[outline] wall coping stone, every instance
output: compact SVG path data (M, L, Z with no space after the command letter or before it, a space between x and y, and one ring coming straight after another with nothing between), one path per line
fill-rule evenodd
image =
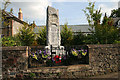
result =
M78 67L89 67L89 64L83 64L85 65L81 64L83 65L79 64L81 65L75 65L63 66L57 66L49 67L45 67L33 68L28 68L29 70L42 69L53 69L62 68L60 69L65 68Z
M120 47L120 45L118 44L89 44L91 45L87 45L89 49L92 48L101 48L99 47L106 48L113 48Z
M26 50L27 46L11 46L9 47L2 47L2 50Z
M14 46L4 47L0 47L1 48L3 49L1 50L26 50L27 47L32 48L40 48L44 49L46 47L42 45L43 46ZM99 47L105 48L109 48L120 47L120 45L118 44L89 44L87 45L89 49L92 48L101 48ZM77 45L75 46L79 46L81 45Z
M10 46L8 47L0 47L0 49L5 50L26 50L27 47L32 48L42 48L42 49L46 47L44 46Z

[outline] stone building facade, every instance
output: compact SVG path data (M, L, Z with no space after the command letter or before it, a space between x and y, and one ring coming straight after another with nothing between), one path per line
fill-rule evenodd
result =
M2 26L1 25L0 29L2 33L0 33L4 36L13 36L18 33L20 28L24 26L26 24L29 26L33 25L31 24L26 23L28 22L23 21L23 14L21 8L19 8L18 17L17 17L10 13L3 10L2 11L2 19L3 17ZM5 25L5 23L6 23L6 24Z

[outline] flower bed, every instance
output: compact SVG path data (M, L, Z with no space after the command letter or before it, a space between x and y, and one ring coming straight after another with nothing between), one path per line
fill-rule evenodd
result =
M75 49L71 49L69 53L66 55L53 55L55 56L50 55L50 52L48 52L45 50L40 50L32 51L29 56L30 63L30 67L36 67L51 66L62 66L63 65L64 66L78 64L88 64L88 60L87 62L88 58L88 50L86 49L78 49L80 50Z

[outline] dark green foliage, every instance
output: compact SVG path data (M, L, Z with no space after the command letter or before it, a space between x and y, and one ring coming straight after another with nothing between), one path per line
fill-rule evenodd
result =
M113 26L113 20L112 19L107 17L105 13L105 15L102 22L100 22L102 13L101 14L101 9L97 10L94 9L94 7L95 3L91 3L90 1L88 8L87 6L85 10L83 10L85 13L87 17L88 22L91 27L91 29L89 29L92 33L92 35L87 37L91 38L90 37L92 38L89 40L93 42L89 42L87 43L100 44L110 44L114 42L116 39L117 41L119 37L118 33L119 35L119 32L117 28Z
M36 77L36 74L34 73L29 73L29 77L32 78Z
M46 61L46 66L53 66L54 64L52 60L50 59Z
M3 3L3 9L1 10L0 8L0 13L3 13L0 21L2 20L2 26L4 27L8 27L9 24L10 26L10 22L8 21L12 21L10 20L12 19L5 16L7 14L3 14L6 13L6 12L10 14L13 14L13 8L11 8L9 12L5 11L7 10L6 9L9 5L10 4L12 3L8 0L4 0Z
M61 39L62 45L70 45L72 41L73 37L72 34L72 30L70 28L69 30L66 23L62 28L61 35ZM47 32L46 27L45 27L39 31L39 35L37 39L37 43L40 45L46 45L47 37L46 38Z
M20 46L21 44L16 37L3 37L2 40L2 46Z
M120 8L118 9L116 9L112 10L112 12L110 16L111 17L120 17Z
M79 33L73 36L73 45L80 45L85 43L85 35L82 35L84 34L80 31Z
M120 44L120 41L115 40L114 43L115 44Z
M93 34L87 34L89 35L85 36L84 40L85 44L93 44L97 43L95 40L93 36Z
M39 31L39 34L37 39L37 43L40 45L46 45L47 37L46 38L47 33L46 26L44 28Z
M73 36L72 29L70 29L66 26L68 25L66 23L63 27L62 25L61 38L61 44L64 45L71 45L72 44Z
M118 40L119 36L119 32L117 28L114 26L113 25L113 21L110 17L109 19L105 14L103 21L101 25L97 27L95 36L99 36L97 37L99 42L102 44L111 44L116 40Z
M35 36L33 30L33 28L32 27L27 25L26 23L24 26L20 28L19 33L18 32L17 36L20 41L23 47L24 46L28 46L32 45L33 41L34 43Z

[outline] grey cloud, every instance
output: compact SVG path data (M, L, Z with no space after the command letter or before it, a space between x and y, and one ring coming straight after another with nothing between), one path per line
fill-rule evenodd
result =
M12 8L13 8L14 12L14 15L17 15L19 10L19 8L21 8L23 13L24 20L27 21L32 22L33 20L36 21L37 24L43 24L44 23L45 25L46 15L46 9L49 4L51 7L52 3L47 0L43 1L45 2L41 1L43 2L13 2L9 5L9 9ZM38 22L39 21L41 22Z

